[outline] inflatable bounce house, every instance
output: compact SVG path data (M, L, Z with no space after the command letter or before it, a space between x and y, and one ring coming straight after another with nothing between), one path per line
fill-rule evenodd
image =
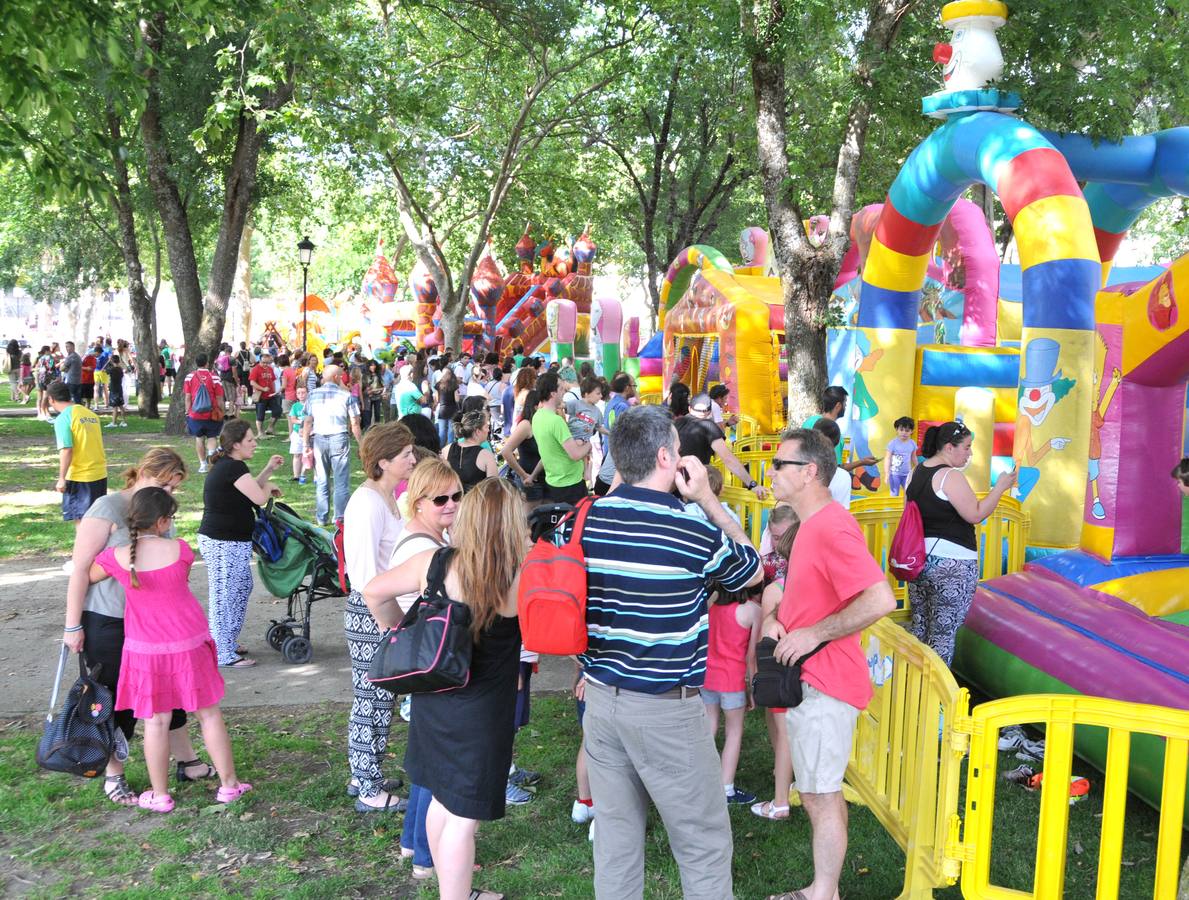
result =
M1038 130L1019 117L1020 96L991 86L1004 67L995 31L1007 23L1007 5L996 0L964 0L945 5L940 16L952 39L934 50L943 68L944 89L923 100L923 112L943 122L909 157L889 190L886 202L860 211L852 220L852 245L837 285L849 326L830 336L830 380L848 387L852 397L843 429L854 453L882 458L897 417L911 414L920 427L959 417L975 432L976 461L966 475L984 491L1004 469L1018 470L1016 494L1031 520L1026 570L982 584L959 640L954 668L990 696L1043 692L1083 693L1189 710L1189 513L1168 472L1186 452L1186 387L1189 371L1189 255L1144 273L1112 273L1112 261L1133 224L1157 198L1189 194L1189 127L1107 142ZM691 247L676 259L666 275L664 373L702 387L707 379L727 382L738 409L772 432L783 426L780 357L783 323L779 282L764 275L766 236L752 228L741 243L744 266L735 269L713 248ZM976 182L995 191L1013 227L1020 257L1018 272L1000 268L981 210L959 196ZM1136 734L1131 749L1131 788L1153 803L1160 794L1163 742ZM1101 767L1106 759L1106 733L1080 728L1077 751ZM946 303L945 291L961 293L961 304ZM946 343L932 342L944 328Z
M593 298L594 280L590 270L597 250L586 229L575 242L556 247L550 237L538 248L527 225L515 248L520 270L506 278L492 253L490 241L479 262L470 286L470 313L464 321L464 346L474 353L494 351L502 355L518 344L526 354L545 353L556 359L593 360L596 370L609 375L619 370L624 360L621 350L624 328L621 303L615 298ZM442 345L441 312L437 288L428 272L418 263L410 277L416 298L416 347L434 347Z

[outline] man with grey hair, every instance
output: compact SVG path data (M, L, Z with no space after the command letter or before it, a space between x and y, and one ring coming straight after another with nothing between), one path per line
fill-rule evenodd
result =
M350 494L350 431L358 443L362 437L360 426L361 409L358 400L342 385L343 369L336 365L327 365L323 372L323 385L308 395L302 433L304 446L313 451L315 462L315 510L317 522L324 525L329 525L330 490L329 477L334 477L334 519L342 519Z
M587 651L578 657L585 673L579 684L585 699L584 742L595 810L595 896L601 900L632 900L643 897L645 829L649 800L655 804L666 827L686 900L725 900L732 897L732 838L718 752L707 726L701 693L706 667L709 596L713 590L739 591L763 579L759 556L710 490L705 467L696 457L678 457L678 434L666 409L643 405L622 413L609 439L620 483L590 508L581 541L588 571ZM685 499L698 503L707 519L694 516L671 494L674 484Z
M789 559L785 590L779 607L764 620L763 635L777 640L775 657L787 666L812 654L802 665L803 702L786 713L795 784L811 823L814 876L809 887L776 896L790 900L831 900L837 896L838 882L847 847L847 808L841 791L858 715L872 699L872 687L859 637L861 631L895 609L895 599L883 570L868 551L862 532L852 515L831 499L829 485L837 468L834 449L820 431L802 428L785 431L773 461L773 491L777 499L791 505L801 522Z

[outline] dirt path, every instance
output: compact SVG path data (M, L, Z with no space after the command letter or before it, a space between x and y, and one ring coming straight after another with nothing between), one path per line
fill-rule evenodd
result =
M60 645L67 577L62 568L65 556L0 561L0 675L6 687L0 698L0 717L42 712L47 705ZM304 665L287 665L264 639L270 620L285 616L286 601L273 598L256 579L241 641L260 664L249 670L220 669L228 686L223 706L313 705L326 701L351 702L350 664L342 631L342 599L330 599L314 604L311 627L314 660ZM566 659L546 658L533 684L534 691L569 690L574 666ZM192 572L191 587L204 606L207 593L206 568L199 559Z

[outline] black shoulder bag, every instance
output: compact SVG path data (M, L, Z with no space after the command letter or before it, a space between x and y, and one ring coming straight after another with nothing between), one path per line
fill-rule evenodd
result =
M434 553L427 575L427 586L398 625L384 632L369 668L367 679L373 684L395 693L418 693L446 691L465 686L469 680L473 643L471 632L472 612L466 604L450 599L445 592L444 583L446 567L453 548L443 548Z
M776 639L764 637L756 645L757 670L752 681L752 696L756 706L792 709L800 705L803 699L801 668L803 663L826 646L829 642L823 642L789 666L784 665L777 661L774 654L777 643Z
M60 711L53 715L69 650L63 645L42 737L37 748L36 759L39 766L51 771L64 772L84 777L95 777L103 773L115 747L114 705L111 691L95 679L100 666L88 671L83 655L79 654L80 676L71 688Z

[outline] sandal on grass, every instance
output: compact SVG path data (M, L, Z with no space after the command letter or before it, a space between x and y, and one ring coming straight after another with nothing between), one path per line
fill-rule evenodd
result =
M478 889L474 889L470 892L468 900L504 900L505 894Z
M226 804L235 801L244 794L252 790L252 785L245 782L240 782L233 787L220 787L217 792L216 797L217 802Z
M774 800L769 800L756 803L751 805L750 810L753 814L759 817L771 820L783 820L788 818L791 808L787 805L776 805Z
M809 900L806 894L799 890L793 890L795 891L768 896L767 900Z
M142 793L137 801L140 808L148 811L160 813L168 813L173 811L174 807L174 802L170 794L158 794L151 790Z
M382 783L380 790L392 793L400 789L404 783L402 779L398 778L386 778ZM348 784L346 791L348 797L358 797L360 792L360 786L353 778Z
M107 798L116 805L129 807L138 805L138 796L130 787L124 774L105 776L103 789Z
M190 761L177 761L176 766L176 779L180 782L196 782L214 777L217 773L214 767L196 758ZM205 770L203 773L196 775L189 775L185 770L199 766L203 766Z

